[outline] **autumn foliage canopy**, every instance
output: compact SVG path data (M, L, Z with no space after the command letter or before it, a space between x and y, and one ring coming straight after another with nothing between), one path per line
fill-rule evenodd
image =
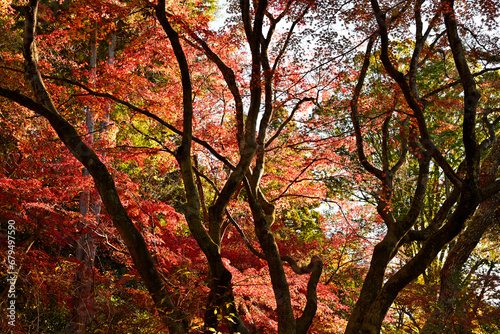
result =
M1 333L406 333L500 333L500 256L498 252L500 189L500 7L495 0L345 0L226 0L129 0L0 0L0 252Z

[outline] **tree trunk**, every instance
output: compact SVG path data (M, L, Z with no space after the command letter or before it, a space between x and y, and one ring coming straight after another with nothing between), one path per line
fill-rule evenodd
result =
M461 270L467 260L481 239L484 234L490 227L499 222L496 216L500 203L500 194L497 194L480 204L479 208L471 219L466 230L460 236L448 255L440 276L441 280L439 297L436 307L426 322L421 332L423 334L434 333L437 331L441 332L443 328L451 329L454 325L452 320L452 316L457 306L457 297L461 291L465 288L462 278ZM482 178L481 183L484 185L495 181L500 161L500 140L497 139L483 163Z
M88 226L92 220L98 221L101 207L100 198L92 196L91 189L85 189L80 196L79 205L79 209L81 217L79 228L82 234L78 239L75 246L75 257L79 264L75 273L75 293L73 297L73 314L71 322L69 326L71 333L76 333L80 334L85 333L87 324L93 316L93 273L96 250L96 245L91 231ZM93 30L90 42L91 47L90 64L90 83L95 82L97 59L97 53L96 28ZM89 108L85 108L86 122L86 129L89 136L89 143L92 147L94 143L95 113ZM83 177L89 177L90 174L86 168L83 169Z
M48 120L50 124L64 144L70 151L87 169L94 180L104 205L108 213L129 251L134 265L144 282L159 312L159 316L168 327L171 333L187 333L187 325L182 313L177 310L169 295L169 290L158 271L142 235L135 226L122 204L118 195L114 181L107 168L90 147L82 141L75 128L64 119L58 112L50 95L45 86L38 68L36 44L34 40L37 18L38 0L30 0L26 6L25 17L25 33L23 43L23 52L25 60L25 73L27 81L31 85L36 101L16 91L0 88L0 94L39 114Z
M210 275L209 280L210 291L207 309L205 313L205 333L211 333L218 328L221 312L225 312L224 317L231 332L249 333L238 314L234 300L231 282L232 276L223 263L220 251L220 226L222 222L222 215L230 200L244 176L255 152L255 148L248 144L239 162L232 172L219 194L215 204L210 208L208 232L202 220L202 206L195 179L191 155L193 118L192 86L188 62L178 34L172 27L167 16L164 0L160 0L156 8L156 16L170 41L180 70L183 95L183 120L182 143L178 148L175 156L179 164L187 200L187 211L185 216L191 233L206 257L208 262Z
M81 221L79 228L83 233L76 242L75 258L78 260L79 265L75 274L75 291L72 320L69 326L71 333L85 333L87 324L93 317L94 313L93 298L93 273L95 257L97 248L92 231L89 228L89 221L94 220L96 225L99 222L102 203L100 197L91 190L87 189L82 192L79 203L80 207ZM90 82L93 83L97 80L96 68L97 64L97 24L91 38L90 75ZM95 135L95 114L91 108L85 108L87 133L89 134L89 144L93 147ZM97 138L97 143L101 139L106 136L107 128L109 121L110 111L108 102L106 113L100 123L100 127ZM116 34L111 32L111 40L108 50L108 64L113 66L116 43ZM84 167L83 172L83 177L90 177L88 170Z
M412 111L418 133L413 133L414 138L410 137L410 144L419 156L419 177L410 208L402 219L395 219L391 212L390 202L393 189L393 177L396 166L388 168L386 147L382 141L382 156L381 169L370 163L365 156L363 149L364 144L357 111L357 105L363 83L369 64L370 48L366 53L362 71L351 104L353 123L356 136L358 156L360 162L366 170L380 180L382 189L377 199L378 203L377 210L387 227L386 236L375 248L369 270L359 298L349 320L346 330L347 334L368 333L379 333L386 314L399 292L408 284L422 274L441 250L459 234L480 203L498 191L498 185L480 187L480 150L476 136L476 111L480 95L466 61L464 50L458 33L453 10L453 0L443 0L445 27L456 68L459 73L463 89L464 102L463 107L463 124L462 129L465 157L458 171L454 170L433 142L426 124L425 105L418 95L416 76L417 66L424 43L419 6L415 6L415 16L417 23L416 41L409 73L404 73L394 66L390 55L389 24L392 19L387 17L389 13L381 8L377 0L371 0L372 8L379 28L378 33L381 43L380 59L386 72L398 86L404 96L406 104ZM423 202L426 195L429 160L425 164L421 157L425 156L431 157L453 183L455 189L443 203L426 230L417 231L412 228L423 211ZM417 254L392 276L386 278L386 268L400 247L413 240L423 241L423 245ZM455 208L452 207L458 201L455 197L459 192L460 198Z

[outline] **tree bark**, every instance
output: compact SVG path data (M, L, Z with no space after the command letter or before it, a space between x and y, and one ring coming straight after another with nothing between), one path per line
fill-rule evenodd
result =
M69 326L71 333L85 333L87 324L93 316L93 275L94 263L96 252L96 245L92 233L89 229L90 221L95 219L98 222L101 206L100 198L92 196L91 189L86 189L80 194L79 207L81 218L79 228L82 234L76 242L75 249L75 257L79 264L75 273L75 294L73 298L73 316ZM97 42L96 40L97 32L94 28L90 41L91 48L90 63L90 82L95 82L97 59ZM94 113L90 108L85 108L86 122L86 129L89 134L89 143L92 148L94 142L94 130L95 126ZM83 169L83 177L89 177L90 174L86 168Z
M106 167L91 148L83 142L73 126L66 121L58 112L44 84L38 69L36 44L34 40L37 17L38 0L30 0L26 7L25 16L25 32L23 44L23 49L25 61L25 75L28 82L32 87L36 101L16 91L0 88L1 95L37 113L47 119L59 137L70 151L88 170L94 181L108 213L129 251L135 266L143 280L159 312L162 319L168 327L171 333L187 333L187 326L182 314L176 309L168 293L168 289L157 269L143 237L133 223L123 206L118 195L114 181Z
M175 154L180 167L187 199L187 212L185 216L191 232L207 259L210 272L210 290L205 318L205 333L211 333L218 329L219 317L222 311L231 332L248 333L248 330L240 318L235 305L231 282L232 276L223 263L220 251L220 227L222 223L222 215L232 195L241 181L253 157L255 150L252 146L247 145L238 163L220 193L215 204L209 209L209 228L208 233L201 218L202 214L201 203L194 175L191 156L193 116L193 106L191 81L188 63L177 32L172 27L167 17L164 0L160 0L156 8L156 16L163 28L171 44L180 69L183 94L183 120L182 143Z
M367 161L363 151L363 144L357 112L357 104L362 85L370 60L366 58L351 105L352 115L357 142L358 157L364 168L379 179L382 187L381 194L378 198L378 212L387 226L387 233L383 240L375 247L369 271L365 279L361 293L347 325L346 333L379 333L384 318L389 308L401 290L424 271L442 249L460 233L469 217L474 213L479 203L494 192L485 189L497 189L495 185L481 190L479 186L479 175L480 153L475 134L476 120L476 110L480 95L476 88L473 77L468 67L454 17L452 0L444 0L443 4L446 29L455 64L460 76L464 90L463 125L462 129L465 152L465 158L460 168L466 172L464 178L452 168L432 141L424 115L425 103L419 98L416 77L417 66L425 36L422 32L422 24L418 6L415 7L415 18L417 22L417 41L410 66L410 73L407 77L392 64L390 54L390 45L386 12L381 9L377 0L371 0L373 10L378 25L381 42L380 58L386 72L398 85L408 106L412 110L419 132L418 146L416 138L410 138L410 145L418 152L420 173L410 209L402 219L394 220L388 206L392 191L392 176L383 155L383 169L378 169ZM426 157L431 157L456 187L431 221L429 228L421 233L412 233L412 229L418 218L422 213L428 175L429 161ZM422 236L423 245L419 252L405 265L388 279L385 275L387 266L400 247L417 234ZM452 208L452 204L456 202L459 193L460 195L456 208ZM446 217L450 210L453 212L449 218ZM369 57L368 50L365 56Z
M493 225L498 223L497 212L500 205L500 194L496 194L480 204L478 209L470 220L466 230L460 236L450 251L440 274L441 279L439 297L436 307L426 322L421 332L422 334L433 333L444 328L450 329L454 325L451 319L456 306L457 296L465 287L462 278L461 270L464 265L486 231ZM486 185L494 181L497 173L500 162L500 140L497 138L491 148L489 153L485 158L482 164L481 176L481 184Z

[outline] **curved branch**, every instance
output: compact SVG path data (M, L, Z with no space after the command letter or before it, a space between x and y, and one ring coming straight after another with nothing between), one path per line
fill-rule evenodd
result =
M396 228L400 231L397 238L402 238L408 231L416 222L421 213L427 193L427 189L429 174L430 157L427 153L418 159L419 170L416 188L413 197L411 201L410 207L407 213L401 221L396 224Z
M368 161L364 151L363 139L360 125L358 107L358 103L362 88L363 87L365 78L367 74L370 63L371 52L375 39L373 36L369 40L365 54L363 63L361 71L358 78L358 81L355 87L352 100L350 101L351 115L352 120L355 134L356 138L356 143L358 158L363 167L370 173L372 174L382 181L384 180L383 172L374 166Z
M311 273L307 286L306 303L303 313L297 320L297 334L305 334L311 325L317 309L317 285L321 276L322 272L323 264L322 260L317 256L313 256L309 265L307 268Z
M316 100L317 99L311 97L307 97L300 100L299 100L288 117L287 118L280 126L276 131L272 137L266 142L265 147L266 148L268 148L273 141L278 137L283 130L293 118L295 114L298 110L302 104L308 101L311 102L315 102Z
M182 131L176 128L172 125L164 120L160 117L147 110L141 108L131 103L116 97L108 93L104 93L96 91L80 83L68 79L50 76L42 76L45 78L65 82L83 89L93 96L107 98L115 102L125 106L134 111L145 116L150 118L154 120L176 134L182 136ZM230 161L215 150L209 143L194 136L192 138L193 141L206 149L215 157L233 171L235 167Z
M455 172L438 149L431 140L426 123L421 104L417 101L417 97L413 95L410 87L406 81L404 74L397 70L392 63L389 56L389 39L388 35L386 17L385 13L381 10L377 0L371 0L373 10L375 14L379 29L381 40L381 53L380 58L386 71L401 89L407 103L413 112L418 124L419 131L421 136L420 141L424 147L428 150L434 159L443 170L454 185L458 186L462 186L462 180Z
M82 163L92 176L104 204L114 224L124 241L132 257L134 264L144 281L164 321L173 333L187 333L187 325L182 318L182 314L178 311L167 293L167 289L157 269L143 237L131 220L121 202L112 177L106 167L91 148L82 141L74 127L65 120L58 112L45 86L38 68L38 58L35 40L35 31L37 23L38 0L30 0L25 10L25 32L23 42L23 53L25 60L25 77L32 87L38 103L17 92L0 89L0 94L30 109L46 118L66 146L77 159Z
M286 38L283 44L283 46L280 50L276 58L272 67L272 68L273 73L276 69L288 46L291 40L292 35L294 30L296 26L304 17L308 11L310 7L309 3L300 14L292 23L287 33ZM279 22L288 9L291 2L292 1L289 1L286 8L285 9L275 21L276 21L276 23L272 23L275 24ZM270 36L268 36L268 39L270 43Z
M401 136L403 137L401 143L401 153L399 158L395 165L391 168L390 173L394 175L394 174L403 164L405 160L406 156L408 152L408 148L407 137L405 136ZM403 131L405 126L409 119L405 118L401 127L401 132Z
M448 38L457 70L464 90L464 103L463 126L463 139L465 151L465 159L467 163L467 177L470 184L475 189L479 180L479 163L480 159L475 130L476 122L476 110L479 99L481 95L477 89L474 77L470 70L466 60L465 53L461 40L458 34L458 30L454 10L454 0L443 0L443 4L446 9L444 12L444 19Z
M291 257L287 255L281 255L281 260L289 264L291 269L297 274L301 275L313 272L314 266L314 261L316 261L320 258L314 255L311 261L307 266L299 266L295 260ZM244 232L239 225L235 220L230 213L228 209L226 209L226 214L228 218L231 223L236 229L238 233L242 236L243 240L249 249L253 254L259 258L264 260L266 259L265 255L254 247Z
M18 92L5 89L0 87L0 95L5 97L33 111L47 119L62 141L74 156L82 163L92 176L107 211L115 226L131 254L134 264L145 283L157 307L172 333L188 333L181 313L177 311L169 295L162 279L148 250L142 234L137 229L127 213L121 202L112 177L106 167L91 148L84 143L72 125L67 122L52 106L47 107Z
M447 89L457 85L461 83L461 81L460 80L456 80L452 82L451 82L428 93L423 96L422 99L427 99L427 98L437 94ZM493 67L495 68L490 68L484 69L478 72L473 74L474 77L476 77L484 74L490 72L492 72L500 70L500 67Z
M211 273L210 288L207 308L205 314L205 328L217 328L219 320L217 316L217 310L222 308L226 314L226 319L232 319L226 322L231 331L249 332L239 317L234 301L234 297L231 284L232 275L223 264L220 252L220 221L217 216L209 219L209 231L207 231L200 217L201 209L201 200L195 180L191 155L193 116L192 91L189 66L177 32L172 27L166 15L165 8L165 0L160 0L155 8L155 14L170 41L180 69L183 93L183 122L182 145L177 149L176 157L180 167L187 199L187 211L185 215L190 231L207 258ZM235 172L233 172L217 200L218 203L222 199L224 207L232 193L227 194L227 186L234 177Z
M189 30L189 35L200 45L203 50L205 54L212 62L216 64L222 74L231 93L235 101L235 105L237 122L237 139L241 150L243 147L244 123L243 100L237 84L235 75L233 70L225 64L221 58L216 54L212 50L207 43L194 33L193 31Z
M423 230L412 230L407 233L400 243L401 244L409 243L415 241L424 241L426 240L439 229L440 229L448 216L451 210L458 200L460 195L460 192L458 188L454 188L448 197L441 206L429 225Z
M389 113L389 114L385 119L382 125L382 166L384 173L388 173L389 171L388 147L389 131L389 129L390 121L392 117L392 113Z

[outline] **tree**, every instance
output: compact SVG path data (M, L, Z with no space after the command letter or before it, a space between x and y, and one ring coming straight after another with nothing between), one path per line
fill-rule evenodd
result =
M160 318L170 333L185 333L192 330L248 333L257 330L297 333L341 330L342 317L349 317L346 333L377 333L399 293L426 270L445 247L458 237L455 247L466 242L471 250L484 234L480 216L493 214L500 185L496 179L498 171L496 88L484 91L484 85L494 86L498 74L489 63L479 67L479 61L498 63L497 57L484 47L491 36L463 32L457 6L450 0L440 2L406 1L396 3L307 1L230 1L226 26L211 28L215 8L213 1L151 2L144 1L83 3L31 2L1 15L7 26L17 29L24 21L23 54L14 33L1 38L8 47L3 52L2 69L10 78L0 85L0 94L22 120L37 114L44 119L35 125L62 142L91 175L103 204L102 222L111 221L119 236L94 221L85 232L99 240L101 253L111 264L103 265L98 280L118 285L139 297L145 293L132 277L140 278L153 301ZM92 127L83 126L84 110L91 110L98 119L110 112L110 140L92 144ZM1 168L8 185L20 146L12 129L7 137L9 161ZM337 20L345 22L352 33L350 41L322 29ZM117 34L115 66L104 65L110 31ZM442 269L442 305L446 305L447 274L463 265L462 259ZM95 52L102 65L86 65L90 35L96 35ZM370 264L360 256L376 239ZM326 200L336 205L328 217L320 203ZM65 173L81 180L74 161ZM490 15L487 0L478 5L480 15ZM324 284L320 283L324 258L328 262ZM259 286L250 292L241 282L247 281ZM98 81L87 80L94 67ZM52 224L60 229L66 225L60 219ZM124 244L131 259L119 251ZM78 217L74 207L66 214ZM85 188L72 190L73 198ZM62 45L51 43L57 35ZM351 46L354 38L361 40L357 46ZM363 281L356 304L351 307ZM481 101L478 86L487 100ZM48 215L46 204L39 211ZM448 254L451 264L455 250ZM453 123L462 118L462 127ZM44 173L30 174L40 179ZM325 322L313 324L315 318Z
M466 51L458 31L457 18L453 2L444 1L437 4L429 4L435 11L428 14L427 30L423 31L424 2L405 2L392 7L386 3L382 8L377 1L371 1L372 12L376 19L377 31L370 38L350 105L359 161L365 170L379 180L380 186L375 195L377 210L387 229L384 238L375 246L370 266L358 300L349 320L346 333L379 333L383 320L395 298L402 289L424 272L440 251L444 247L458 235L479 204L498 192L498 184L494 182L487 185L482 183L490 165L487 159L493 159L493 174L497 173L498 152L490 148L495 140L494 131L489 132L485 138L477 132L477 112L480 95L475 79L466 60ZM428 61L429 55L440 42L445 32L463 96L462 113L463 124L461 129L463 148L463 157L458 165L453 166L438 146L434 134L428 131L432 109L440 101L434 99L446 86L423 95L423 80L420 76L420 70ZM380 39L380 58L384 71L391 80L400 97L378 108L374 105L374 114L382 115L377 127L381 131L380 156L375 156L370 160L365 152L370 143L362 133L361 108L370 110L370 96L364 97L362 88L369 71L373 46L378 35ZM430 162L439 167L454 187L430 221L429 225L419 228L417 222L423 214L423 205L427 194ZM396 187L395 176L408 157L409 150L418 164L417 175L410 204L406 212L398 213L393 211L393 201ZM415 37L407 59L408 63L403 63L389 36L397 27L405 24L410 17L415 21ZM423 243L415 256L390 276L386 276L391 261L396 255L399 249L417 240ZM435 40L431 43L426 42L432 31L437 31ZM439 29L438 24L441 14L444 19L444 27ZM391 124L394 113L398 118L395 129ZM488 148L492 158L481 159ZM486 68L485 72L495 70ZM397 127L401 132L397 136ZM406 121L409 125L406 131ZM485 139L478 143L481 137Z
M197 44L218 67L236 102L237 146L240 152L239 162L234 165L220 155L204 141L196 140L223 162L232 171L208 211L208 232L202 221L202 205L192 163L191 149L193 138L193 103L190 70L178 33L172 28L170 20L175 18L165 11L165 2L160 2L154 9L158 20L167 34L179 66L182 86L183 130L179 131L158 117L138 107L122 102L133 110L157 121L168 129L182 136L182 141L174 154L179 165L187 198L185 217L191 232L207 259L210 270L210 291L205 319L205 325L207 332L218 327L220 309L231 331L247 331L238 316L231 288L231 274L224 265L220 253L222 219L230 200L243 181L256 226L256 232L267 261L271 264L271 279L277 301L279 332L295 332L297 325L299 332L305 332L310 325L316 311L316 287L322 267L320 259L315 257L309 266L300 267L288 256L283 259L289 262L298 274L313 273L307 292L308 303L302 315L296 321L292 310L290 295L281 257L270 229L274 219L274 206L267 201L260 188L260 179L263 173L264 161L264 145L267 127L273 111L273 73L283 57L285 48L281 49L271 69L267 52L276 25L291 8L298 11L288 35L289 40L295 26L302 20L310 5L306 3L292 8L291 2L276 19L267 11L265 2L260 3L252 19L249 3L242 3L241 7L244 30L250 43L252 71L249 87L250 103L248 112L244 116L242 95L237 86L234 73L188 25L190 12L181 22L185 27L192 44ZM34 40L38 2L32 1L27 5L24 44L25 71L30 79L36 101L16 91L2 88L2 95L9 98L47 118L56 132L75 157L82 163L93 177L107 211L128 247L135 265L169 328L173 332L183 332L187 330L183 317L176 309L158 272L144 240L122 205L112 178L102 161L89 146L82 141L75 130L58 112L39 71L38 57ZM257 132L257 124L263 90L265 90L265 111ZM270 21L270 29L265 39L261 40L264 17ZM113 97L108 94L99 93L83 86L88 91L97 96ZM296 109L312 98L301 98L296 105ZM258 157L251 173L249 167L258 151ZM281 127L273 140L285 127ZM183 10L182 6L173 10ZM287 98L280 103L286 104Z

